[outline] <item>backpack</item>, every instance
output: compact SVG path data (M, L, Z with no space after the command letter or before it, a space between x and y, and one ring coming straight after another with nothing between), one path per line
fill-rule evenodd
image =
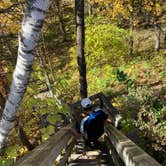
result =
M85 121L84 126L86 133L87 131L88 139L93 140L99 138L104 132L104 122L107 118L108 117L106 113L99 108L98 108L92 112L89 116L87 120Z
M105 116L105 113L101 110L103 109L98 108L92 112L89 116L86 122L86 125L90 125L94 120L100 117L102 118L104 114Z

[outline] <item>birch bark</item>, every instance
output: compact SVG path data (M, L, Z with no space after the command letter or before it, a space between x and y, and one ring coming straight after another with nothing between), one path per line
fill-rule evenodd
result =
M18 54L16 66L13 74L13 78L12 83L10 88L10 92L3 111L2 118L0 122L0 147L1 151L6 145L8 136L10 132L14 126L15 116L16 118L16 113L20 105L24 95L27 86L31 71L31 69L35 54L35 47L36 47L39 36L49 5L49 0L28 0L27 8L22 22L21 32L19 34L19 41Z

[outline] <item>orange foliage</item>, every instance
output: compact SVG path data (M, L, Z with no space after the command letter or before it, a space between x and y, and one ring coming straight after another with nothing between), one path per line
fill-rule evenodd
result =
M9 86L9 80L7 79L7 75L9 71L8 70L7 65L8 67L8 63L5 61L1 61L0 64L0 92L3 96L5 99L7 97L7 93Z
M141 11L140 10L144 11L146 14L146 12L150 12L154 17L160 15L161 11L161 5L159 1L149 0L144 0L140 1L136 0L88 0L88 2L92 4L96 4L101 7L101 6L105 6L102 9L102 11L100 10L97 12L101 12L103 13L108 17L115 19L123 18L128 19L132 17L134 24L137 24L138 20L139 19L137 14Z
M19 14L22 13L17 11L16 13L16 9L13 9L12 12L8 12L8 11L5 12L0 14L0 21L1 33L15 33L13 34L17 33L20 28L19 20L21 15ZM1 10L9 8L12 4L13 5L10 1L4 0L2 1L0 1L0 8ZM18 10L21 10L19 9L18 8L17 6L17 9Z
M150 12L155 16L156 16L160 15L161 11L161 6L160 2L155 1L151 0L148 0L144 1L145 10Z

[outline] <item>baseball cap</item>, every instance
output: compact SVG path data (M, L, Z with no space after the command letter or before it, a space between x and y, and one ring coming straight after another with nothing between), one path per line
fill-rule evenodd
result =
M84 98L81 102L81 106L84 108L90 108L92 103L90 99L88 98Z

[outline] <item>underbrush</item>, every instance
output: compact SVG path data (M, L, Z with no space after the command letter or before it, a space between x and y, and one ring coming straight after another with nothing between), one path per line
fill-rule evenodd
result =
M118 94L116 91L116 97L114 100L114 105L120 109L124 119L122 123L123 128L122 129L125 133L145 150L160 162L162 162L165 160L166 148L165 150L166 144L166 95L165 97L166 91L166 83L163 76L163 70L160 70L165 68L165 61L156 61L156 59L160 59L162 57L156 57L150 61L143 61L133 65L136 66L132 68L133 64L129 67L126 66L126 70L118 70L117 74L117 78L119 82L117 85L123 87L121 90L125 93Z

